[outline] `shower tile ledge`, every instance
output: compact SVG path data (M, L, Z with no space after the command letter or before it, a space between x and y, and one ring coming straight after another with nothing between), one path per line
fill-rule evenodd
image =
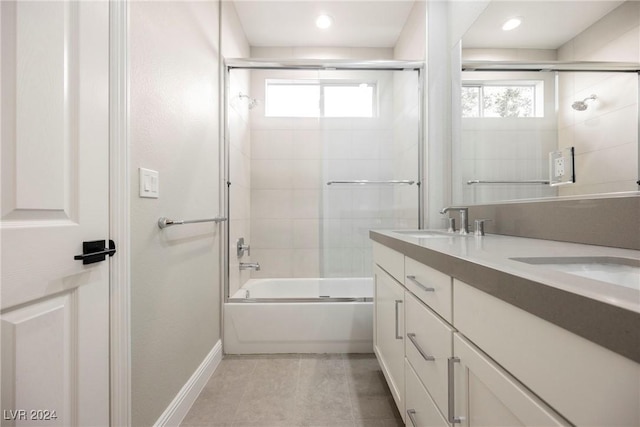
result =
M482 237L469 236L465 237L453 236L447 239L429 239L413 237L391 231L373 230L369 234L371 239L491 295L598 344L634 361L640 363L640 290L630 288L554 270L545 266L527 264L510 258L557 257L616 257L640 260L640 251L527 238L488 234Z

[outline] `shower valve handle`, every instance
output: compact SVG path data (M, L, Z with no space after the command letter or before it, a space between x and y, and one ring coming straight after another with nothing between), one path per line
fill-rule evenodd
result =
M243 237L242 237L237 240L237 254L238 258L240 258L244 255L245 251L250 257L250 247L247 243L246 245Z

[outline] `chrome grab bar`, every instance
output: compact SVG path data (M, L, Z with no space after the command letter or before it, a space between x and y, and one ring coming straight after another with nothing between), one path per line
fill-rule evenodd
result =
M407 275L406 278L408 279L419 287L425 291L430 292L435 292L435 288L431 287L428 287L424 285L417 280L415 275Z
M206 219L186 220L175 220L169 219L165 217L161 217L158 221L158 228L163 229L175 225L179 225L196 223L213 222L217 223L222 222L228 219L224 217L219 217Z
M413 409L409 409L406 411L409 418L413 427L418 427L418 424L415 418L416 411Z
M531 180L511 181L489 180L469 180L466 185L481 184L544 184L548 184L551 182L548 180Z
M401 300L395 300L395 338L398 339L403 339L403 337L399 335L399 304L403 303L403 301Z
M412 343L415 347L416 349L424 359L426 361L435 361L435 357L433 356L427 355L424 351L419 345L415 337L416 337L415 333L408 333L407 336Z
M342 184L350 184L369 185L373 184L374 185L386 184L403 185L412 185L416 182L413 180L387 180L383 181L361 180L335 180L331 181L327 181L327 185Z

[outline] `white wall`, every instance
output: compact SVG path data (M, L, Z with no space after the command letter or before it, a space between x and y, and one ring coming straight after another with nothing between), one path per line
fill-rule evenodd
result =
M393 49L389 48L366 48L334 47L263 47L251 46L251 58L297 59L342 59L355 60L362 59L366 60L387 59L391 59L393 54Z
M218 177L219 119L218 1L205 2L130 2L131 78L131 255L132 381L132 426L148 426L155 422L198 367L220 338L220 254L219 225L208 223L159 229L156 222L160 216L182 219L208 218L220 214ZM159 171L160 195L158 199L138 198L137 170L140 166Z
M638 75L633 73L574 73L562 75L560 80L559 137L559 147L576 146L576 184L560 187L560 195L589 194L637 190L638 166ZM558 60L640 62L640 1L627 1L563 46L559 49ZM586 111L576 111L571 108L571 103L589 97L593 93L599 98L590 104Z
M462 48L462 57L463 61L468 60L497 61L552 61L557 60L557 49L469 49Z
M393 54L394 59L399 60L424 60L426 52L425 48L426 42L426 2L423 0L416 0L412 9L394 47Z
M456 2L436 2L427 2L426 15L427 40L425 57L427 72L425 88L426 92L425 110L427 158L425 176L424 189L427 194L425 212L425 228L442 228L443 224L439 210L451 203L451 161L452 121L451 113L452 91L452 79L460 66L452 61L457 53L453 51L450 39L449 10Z
M247 253L239 260L235 247L237 240L242 236L245 240L245 244L252 244L250 225L250 170L251 166L250 149L250 119L249 100L239 97L240 93L251 96L249 70L232 70L229 75L229 86L228 93L229 105L227 110L228 116L229 136L228 141L230 194L229 233L230 250L229 255L229 295L233 295L250 277L250 270L239 271L239 262L250 262L251 258ZM221 12L221 53L226 58L245 58L250 56L250 48L239 20L233 2L223 0Z

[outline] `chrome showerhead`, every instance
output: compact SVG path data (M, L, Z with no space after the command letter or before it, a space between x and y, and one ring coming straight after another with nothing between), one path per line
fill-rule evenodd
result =
M248 103L248 109L250 110L254 108L260 101L258 99L250 97L249 95L243 94L241 91L238 96L239 99L247 99Z
M592 101L597 99L596 94L592 94L592 95L588 97L581 101L577 101L572 104L572 108L577 111L585 111L588 107L587 101Z

